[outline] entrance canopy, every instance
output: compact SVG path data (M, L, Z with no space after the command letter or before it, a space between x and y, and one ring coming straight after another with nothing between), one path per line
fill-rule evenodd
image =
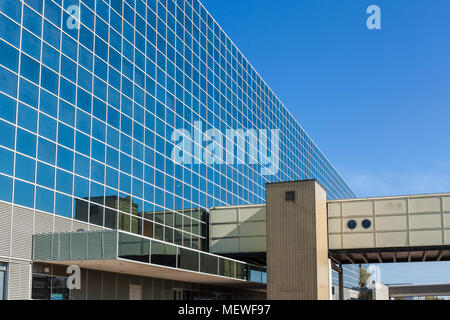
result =
M264 290L266 276L265 269L235 260L221 257L214 255L119 231L107 231L37 234L33 236L33 261L64 265L76 265L82 268L160 278L182 281L249 289Z

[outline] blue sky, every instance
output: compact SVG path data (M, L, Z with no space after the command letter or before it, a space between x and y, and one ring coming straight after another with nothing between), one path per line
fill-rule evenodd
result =
M450 23L450 0L398 0L394 1L370 0L300 0L201 0L204 5L342 175L358 196L374 196L450 192L450 43L449 39ZM382 265L382 282L450 283L450 263ZM366 28L367 7L374 4L381 8L381 30L370 30Z

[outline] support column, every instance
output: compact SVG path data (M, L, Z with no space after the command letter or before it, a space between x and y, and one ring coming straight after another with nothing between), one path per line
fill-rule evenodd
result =
M326 191L314 180L304 180L306 181L266 184L267 214L267 258L268 276L267 297L271 300L281 299L286 300L329 300L329 284L328 243L327 220Z
M343 276L343 272L342 263L340 266L340 270L338 274L339 274L339 300L344 300L344 293Z

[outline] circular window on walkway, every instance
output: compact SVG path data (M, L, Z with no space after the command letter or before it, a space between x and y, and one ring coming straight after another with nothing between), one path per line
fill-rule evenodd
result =
M354 220L350 220L349 222L348 220L347 227L352 230L356 228L357 224L358 223Z
M364 229L369 229L371 226L371 221L367 219L366 219L362 221L362 225Z

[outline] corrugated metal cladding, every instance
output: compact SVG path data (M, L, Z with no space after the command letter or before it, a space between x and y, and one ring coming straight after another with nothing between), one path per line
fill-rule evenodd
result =
M10 260L8 273L9 277L8 282L8 300L26 300L30 298L31 270L31 265L29 262L11 261Z
M10 257L11 231L11 221L12 205L10 204L0 203L0 256Z
M92 229L88 224L77 222L72 222L71 220L26 208L17 206L0 201L0 261L9 263L9 267L7 276L8 290L8 299L29 299L31 290L31 273L32 237L33 233L65 232L75 231L80 229L87 230ZM51 242L48 242L48 248L51 248Z

